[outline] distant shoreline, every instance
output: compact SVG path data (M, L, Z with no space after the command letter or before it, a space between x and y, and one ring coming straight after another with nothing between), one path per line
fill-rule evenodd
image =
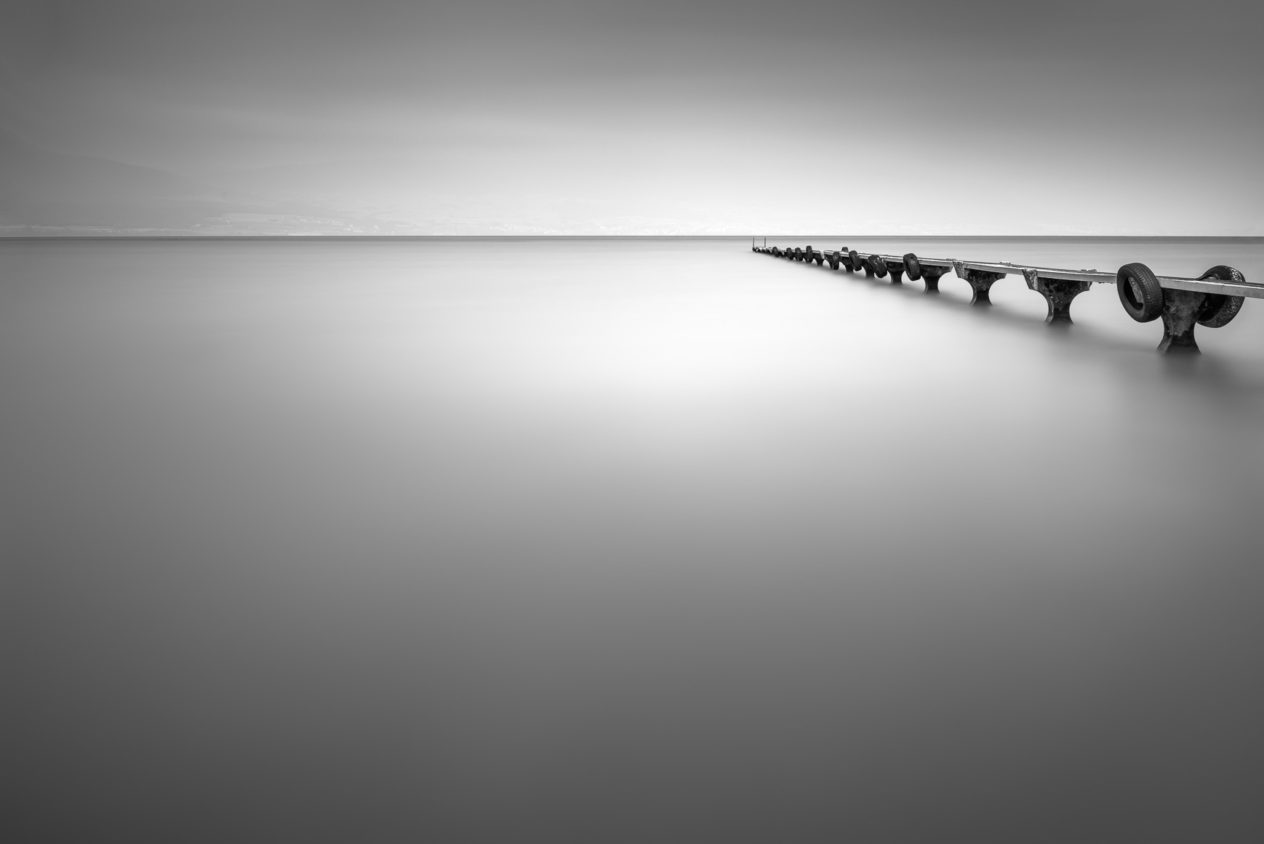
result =
M564 240L597 241L706 240L723 241L776 240L851 240L1036 241L1085 240L1134 241L1225 241L1264 242L1264 236L1168 235L921 235L911 234L889 235L856 234L720 235L159 235L128 234L124 235L0 235L0 242L64 241L120 242L153 241L213 242L218 241L277 241L281 242L324 241L556 241Z

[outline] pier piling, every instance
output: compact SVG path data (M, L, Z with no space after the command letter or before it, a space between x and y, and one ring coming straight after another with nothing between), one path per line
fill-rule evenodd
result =
M1071 324L1070 307L1073 300L1076 296L1091 289L1091 282L1042 278L1037 270L1025 270L1024 275L1029 289L1041 294L1048 307L1046 324Z
M947 272L947 268L924 266L920 270L921 279L924 284L924 294L939 294L939 279Z
M990 299L990 289L994 283L1004 277L1004 273L968 268L962 262L956 261L953 265L957 275L967 281L972 290L971 304L978 306L990 306L992 303Z
M1180 290L1164 290L1161 318L1164 330L1164 335L1157 349L1162 353L1199 353L1199 348L1194 336L1194 329L1198 319L1198 315L1206 300L1206 294Z

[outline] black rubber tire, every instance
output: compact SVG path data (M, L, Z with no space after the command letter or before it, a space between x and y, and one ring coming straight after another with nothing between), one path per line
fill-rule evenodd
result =
M1117 273L1117 291L1125 312L1136 321L1144 323L1153 321L1161 315L1163 307L1163 290L1154 274L1146 265L1139 263L1132 263L1120 267Z
M1197 322L1201 325L1212 328L1224 327L1234 319L1244 304L1244 297L1215 294L1208 294L1198 313ZM1245 282L1245 276L1235 268L1224 265L1218 265L1206 271L1198 280L1213 279L1228 281Z
M888 268L884 259L877 254L869 255L868 260L875 273L878 278L885 278L888 273Z
M803 257L801 248L795 246L793 253L793 259L797 261L802 261Z
M903 255L903 261L906 272L910 280L920 280L922 276L922 269L919 261L916 255L910 252Z
M863 268L863 264L858 253L854 250L850 250L847 254L849 259L849 268L853 271L859 271Z

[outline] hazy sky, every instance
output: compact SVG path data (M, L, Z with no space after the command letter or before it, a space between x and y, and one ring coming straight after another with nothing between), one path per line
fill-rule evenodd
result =
M7 0L0 36L0 225L229 232L598 233L1264 234L1264 60L1257 43L1264 15L1257 3L1103 0L1029 4L991 0L874 2L666 0L465 0L458 2L223 0L214 3L165 0Z

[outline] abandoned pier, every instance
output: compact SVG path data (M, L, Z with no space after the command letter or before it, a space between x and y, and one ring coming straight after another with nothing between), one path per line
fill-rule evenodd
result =
M1222 264L1211 268L1197 278L1158 276L1142 263L1127 263L1114 273L1091 270L1068 270L1006 263L920 257L911 252L903 255L863 254L845 247L831 251L806 247L751 246L754 252L854 273L863 271L867 277L890 278L893 284L903 284L903 277L923 282L926 294L938 293L940 279L951 270L970 285L973 305L991 305L990 290L993 284L1009 275L1021 275L1029 288L1044 297L1048 307L1047 323L1071 323L1070 309L1073 299L1096 284L1115 284L1123 310L1137 322L1162 321L1164 333L1157 350L1163 353L1198 353L1194 332L1196 325L1219 329L1235 318L1246 298L1264 298L1264 285L1247 282L1240 270Z

